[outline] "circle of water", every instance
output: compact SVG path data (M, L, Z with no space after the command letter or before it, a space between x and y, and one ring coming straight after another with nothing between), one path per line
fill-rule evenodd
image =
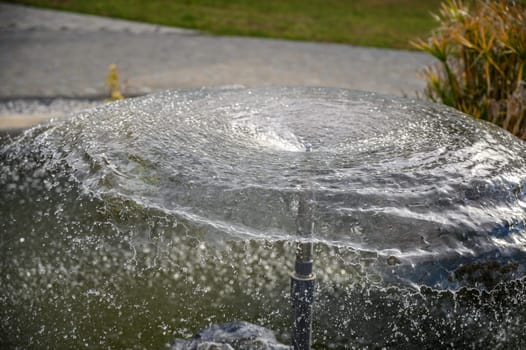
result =
M524 145L506 133L490 125L477 122L450 109L428 104L372 94L333 89L289 89L227 90L169 92L85 112L61 128L59 141L72 149L67 159L79 180L95 194L112 193L182 216L223 233L250 239L294 239L298 194L305 189L302 185L307 177L317 199L317 229L314 238L325 243L409 255L455 250L475 251L487 244L521 246L524 221L524 183L526 168ZM304 142L311 143L314 151L307 158L304 153Z

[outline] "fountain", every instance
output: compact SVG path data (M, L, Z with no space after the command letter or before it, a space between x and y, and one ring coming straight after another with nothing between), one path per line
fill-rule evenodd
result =
M0 298L0 348L112 348L159 349L177 339L188 339L202 329L201 337L217 329L215 325L226 324L237 332L247 321L275 331L275 339L262 328L252 328L252 334L263 334L263 343L291 344L290 272L294 270L294 251L300 244L299 258L315 255L316 297L313 312L312 348L520 348L526 322L526 243L526 145L505 131L470 118L444 106L378 94L326 88L215 88L164 92L96 107L27 131L13 139L2 138L0 148L0 243L2 258ZM311 152L305 152L306 143L312 144Z

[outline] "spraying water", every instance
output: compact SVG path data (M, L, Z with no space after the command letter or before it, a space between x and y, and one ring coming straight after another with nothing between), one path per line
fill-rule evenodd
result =
M0 226L2 255L0 333L3 348L109 347L160 348L175 337L186 338L208 324L245 320L276 330L282 343L290 343L289 272L293 270L294 245L303 239L297 229L298 214L305 191L305 179L310 179L309 191L314 197L311 219L317 224L308 242L314 244L317 277L313 348L383 347L406 348L408 343L420 347L508 348L520 345L525 323L525 289L526 145L502 130L474 120L448 108L419 101L340 89L310 88L269 88L265 89L210 89L165 92L97 107L31 130L0 146ZM306 158L305 143L312 143Z

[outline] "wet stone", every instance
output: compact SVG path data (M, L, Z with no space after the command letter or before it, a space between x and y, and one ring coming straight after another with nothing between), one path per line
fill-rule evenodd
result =
M203 349L216 350L290 350L290 346L288 346L278 343L273 332L266 328L257 325L242 321L238 321L219 325L213 325L198 332L194 337L189 340L176 339L169 350L199 350Z

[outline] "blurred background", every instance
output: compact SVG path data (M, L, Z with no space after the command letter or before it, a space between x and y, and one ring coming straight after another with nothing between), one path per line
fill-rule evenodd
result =
M426 85L416 74L435 60L430 55L413 50L410 41L427 36L438 24L431 15L439 9L440 1L399 0L351 1L294 0L288 1L216 1L79 1L7 1L0 4L0 128L21 128L48 118L101 102L109 97L132 97L158 90L223 85L265 86L273 85L300 86L331 86L413 96Z

